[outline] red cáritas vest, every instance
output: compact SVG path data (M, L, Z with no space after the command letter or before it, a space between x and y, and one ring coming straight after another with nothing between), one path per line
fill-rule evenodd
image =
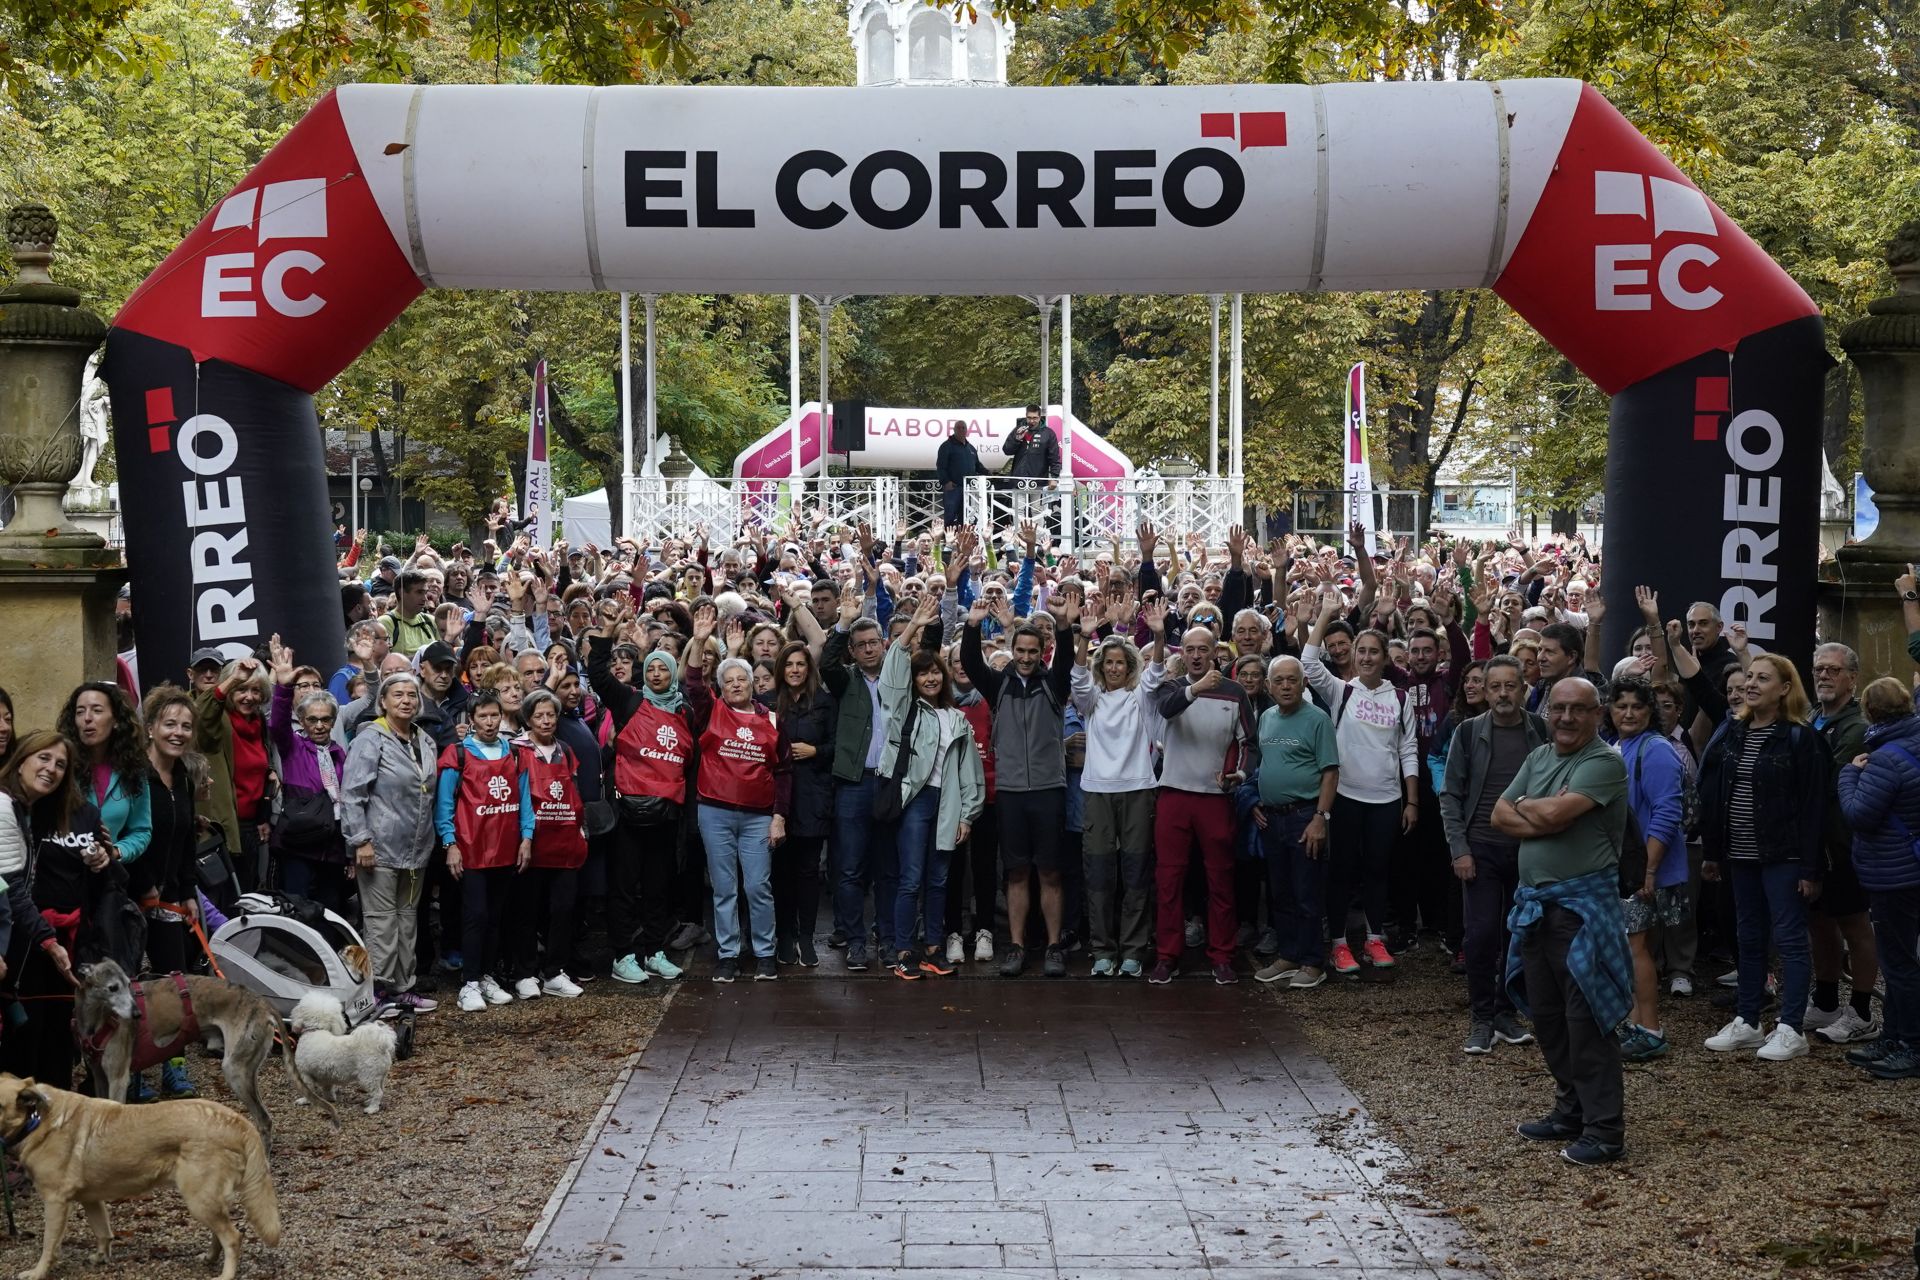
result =
M456 743L441 754L440 769L455 769L460 774L454 809L455 837L465 869L484 870L516 865L520 840L520 762L514 750L497 760L485 760Z
M583 865L587 855L587 844L582 825L584 809L575 780L576 761L564 744L553 762L543 761L531 746L516 746L528 782L535 822L531 865L539 868L574 869Z
M616 737L614 775L617 793L629 797L654 796L684 805L686 797L686 768L694 737L683 712L667 713L643 699Z
M755 703L742 712L716 698L707 727L700 739L699 793L701 798L745 810L771 812L775 802L774 768L778 758L778 726L773 715Z

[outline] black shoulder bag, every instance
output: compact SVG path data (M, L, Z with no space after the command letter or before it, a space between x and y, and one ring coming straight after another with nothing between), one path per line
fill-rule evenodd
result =
M902 787L913 752L913 735L919 712L919 698L910 694L911 700L909 711L902 725L899 744L893 769L883 777L880 790L876 793L872 807L872 819L877 822L897 822L901 816L904 806Z

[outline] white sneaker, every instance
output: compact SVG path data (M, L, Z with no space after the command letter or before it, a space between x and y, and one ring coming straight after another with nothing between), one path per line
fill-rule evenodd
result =
M1756 1057L1770 1061L1785 1061L1809 1054L1809 1044L1804 1034L1782 1022L1777 1024L1762 1046L1756 1052Z
M1830 1044L1847 1044L1880 1038L1881 1025L1879 1020L1862 1018L1849 1003L1843 1006L1838 1017L1817 1029L1816 1034Z
M1737 968L1725 972L1716 979L1716 984L1722 987L1733 988L1738 986L1739 973Z
M993 939L991 931L987 929L980 929L975 933L973 958L975 962L991 962L994 957Z
M576 998L584 994L583 988L573 981L565 971L560 971L540 985L540 991L546 995L564 998Z
M1756 1027L1746 1023L1743 1018L1737 1017L1719 1031L1705 1040L1704 1045L1709 1050L1720 1052L1757 1048L1767 1042L1767 1036Z
M541 988L539 983L535 978L528 976L517 981L514 988L514 995L521 1000L527 1000L538 998L541 994Z
M479 991L487 1003L494 1005L504 1005L512 1002L513 996L503 989L491 975L486 975L480 980Z
M965 961L965 942L961 934L955 932L948 935L946 940L945 959L950 964L959 964Z
M1694 991L1692 980L1689 976L1682 974L1676 974L1671 979L1669 985L1669 994L1678 997L1689 997L1693 995Z
M1802 1031L1815 1031L1833 1024L1841 1018L1841 1009L1852 1012L1850 1006L1838 1005L1832 1010L1819 1010L1810 999L1803 1014Z
M482 1011L488 1006L477 982L466 982L460 989L458 995L458 1008L463 1012L469 1013Z

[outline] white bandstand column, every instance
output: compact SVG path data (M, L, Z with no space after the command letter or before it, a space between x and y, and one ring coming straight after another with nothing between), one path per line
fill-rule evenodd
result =
M632 399L630 311L630 295L623 291L620 295L621 388L622 474L622 495L620 536L633 537L638 526L634 516L635 484Z

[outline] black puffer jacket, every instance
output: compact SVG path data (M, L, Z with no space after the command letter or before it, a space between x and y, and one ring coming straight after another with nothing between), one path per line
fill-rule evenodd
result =
M834 804L833 764L838 713L837 698L822 685L805 709L778 715L781 735L788 745L803 743L814 746L816 755L805 761L794 759L792 771L792 807L787 826L788 834L801 837L825 837L831 833Z

